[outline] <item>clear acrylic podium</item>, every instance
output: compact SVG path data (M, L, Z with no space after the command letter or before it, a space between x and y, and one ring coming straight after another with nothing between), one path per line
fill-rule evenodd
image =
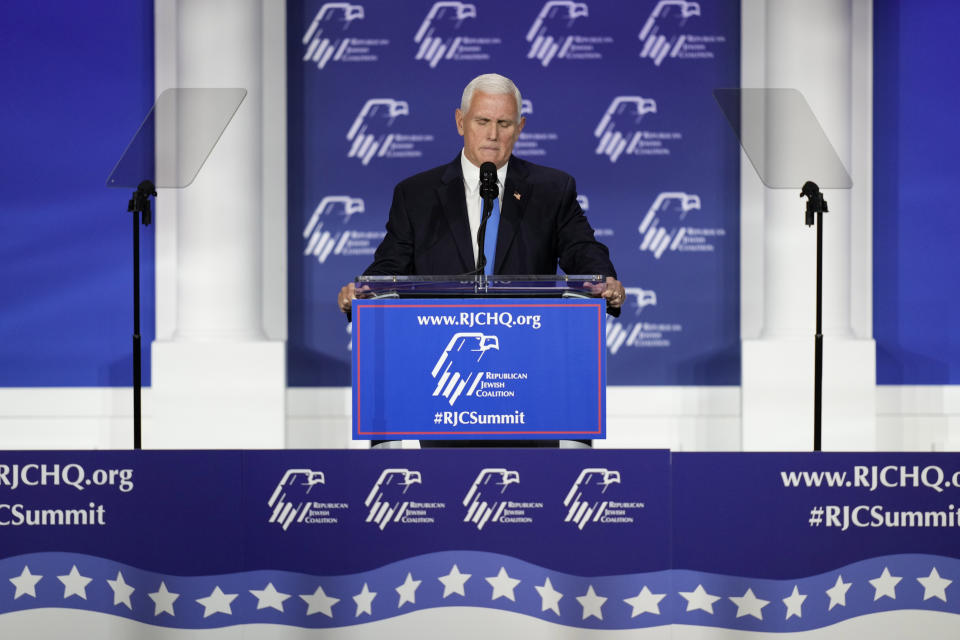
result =
M528 275L471 276L361 276L356 278L357 297L361 299L404 298L524 298L585 298L598 297L605 289L605 277L597 275L552 275L548 276Z

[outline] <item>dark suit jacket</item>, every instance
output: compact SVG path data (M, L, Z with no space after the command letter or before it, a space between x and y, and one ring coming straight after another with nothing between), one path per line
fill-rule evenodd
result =
M569 274L616 276L607 247L594 239L594 233L576 199L575 180L566 173L510 157L505 187L501 197L501 217L498 231L494 273L509 275L554 275L559 267ZM418 174L399 183L395 189L385 237L365 275L456 275L471 272L475 267L466 206L461 164L459 154L451 163Z
M508 275L554 275L559 265L566 274L616 276L607 247L594 239L594 232L577 201L575 179L563 172L510 157L504 191L501 195L501 216L497 235L494 273ZM472 272L475 268L459 153L452 162L408 178L396 186L387 224L387 233L364 275L456 275ZM421 447L480 447L501 446L558 447L557 440L531 441L421 441ZM609 312L619 316L619 309Z

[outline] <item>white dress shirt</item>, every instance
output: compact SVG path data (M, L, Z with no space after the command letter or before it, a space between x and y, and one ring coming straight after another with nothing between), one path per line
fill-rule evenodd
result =
M480 168L467 159L465 154L461 151L461 165L463 174L468 218L473 249L474 265L477 261L479 248L478 247L477 236L482 216L482 211L479 192L479 176ZM508 163L496 171L499 191L498 204L502 212L502 200ZM485 238L485 244L496 242L496 238Z

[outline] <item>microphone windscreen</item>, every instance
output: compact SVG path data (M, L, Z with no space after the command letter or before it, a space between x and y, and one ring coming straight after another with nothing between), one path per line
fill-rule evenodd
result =
M497 179L496 165L491 162L483 162L480 167L480 182L485 183L493 182L495 183Z

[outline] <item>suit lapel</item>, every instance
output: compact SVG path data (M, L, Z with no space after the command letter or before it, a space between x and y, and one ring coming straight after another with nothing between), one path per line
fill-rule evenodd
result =
M531 187L526 180L528 171L525 162L511 156L508 166L507 177L504 192L501 196L501 217L497 240L497 246L495 260L495 273L500 273L516 236L519 232L523 215L530 200L529 196Z
M465 199L465 194L459 153L454 161L447 166L441 180L441 184L437 189L438 197L453 237L456 248L462 263L462 273L474 270L473 250Z

